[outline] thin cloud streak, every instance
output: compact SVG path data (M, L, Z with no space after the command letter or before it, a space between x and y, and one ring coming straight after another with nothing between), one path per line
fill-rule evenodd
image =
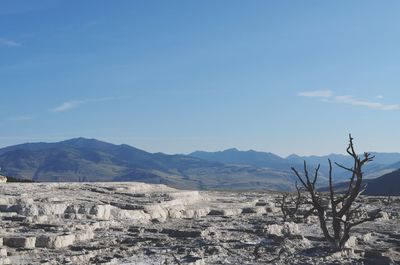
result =
M21 47L22 45L22 44L12 40L1 38L0 39L0 45L4 46L13 47Z
M335 102L345 104L349 104L355 106L360 106L367 107L372 109L391 110L398 110L400 109L400 105L396 104L388 105L390 104L384 104L380 102L367 101L361 100L356 99L349 95L344 95L346 96L335 96L334 99Z
M377 101L361 100L357 99L350 95L339 95L335 96L333 91L329 90L316 90L312 91L304 91L299 93L298 95L304 97L311 97L316 98L324 102L344 104L361 107L366 107L371 109L386 110L400 110L400 104L385 104ZM378 98L383 99L383 95Z
M329 98L333 96L333 91L329 90L315 90L313 91L305 91L301 92L298 94L299 96L308 97L327 98Z
M108 97L104 98L96 98L81 100L73 100L64 102L50 111L55 112L62 112L77 108L82 105L84 104L96 102L101 102L119 99L120 98L111 97Z

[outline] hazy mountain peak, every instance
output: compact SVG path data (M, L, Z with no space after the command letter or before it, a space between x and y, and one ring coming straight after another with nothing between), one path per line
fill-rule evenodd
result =
M226 149L221 152L241 152L236 148L228 148L230 149Z
M302 158L298 155L293 153L293 154L288 155L286 158L287 159L293 159Z
M76 138L68 139L60 142L58 143L64 144L81 145L89 144L100 143L112 145L114 144L104 142L93 138L78 137Z

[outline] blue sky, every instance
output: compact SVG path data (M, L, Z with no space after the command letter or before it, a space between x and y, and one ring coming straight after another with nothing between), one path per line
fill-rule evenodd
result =
M185 153L197 150L220 150L233 147L274 152L281 155L344 153L349 131L353 134L360 151L400 151L399 131L400 99L400 1L183 1L113 1L1 0L0 5L0 85L1 92L0 117L0 147L23 142L55 141L76 137L96 138L116 143L126 143L151 152Z

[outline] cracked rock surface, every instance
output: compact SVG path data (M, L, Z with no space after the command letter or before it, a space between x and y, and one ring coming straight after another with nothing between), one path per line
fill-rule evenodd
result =
M400 264L400 198L393 198L390 205L385 204L383 198L373 197L362 197L358 200L368 208L382 208L382 214L379 220L355 227L345 251L333 253L323 238L319 228L318 219L314 216L294 222L283 222L282 215L278 206L279 194L272 192L184 191L161 185L128 182L130 183L8 183L0 184L0 216L1 220L0 247L0 264L268 264Z

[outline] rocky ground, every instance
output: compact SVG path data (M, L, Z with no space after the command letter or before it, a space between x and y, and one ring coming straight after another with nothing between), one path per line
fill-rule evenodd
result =
M280 194L269 192L215 192L179 191L165 186L136 183L5 183L0 185L0 215L1 219L0 248L0 264L268 264L400 264L400 198L394 198L389 204L383 198L363 197L359 201L369 209L382 208L381 218L375 222L365 223L355 228L346 250L333 253L323 239L316 217L312 216L305 220L300 219L295 222L283 222L279 204Z

